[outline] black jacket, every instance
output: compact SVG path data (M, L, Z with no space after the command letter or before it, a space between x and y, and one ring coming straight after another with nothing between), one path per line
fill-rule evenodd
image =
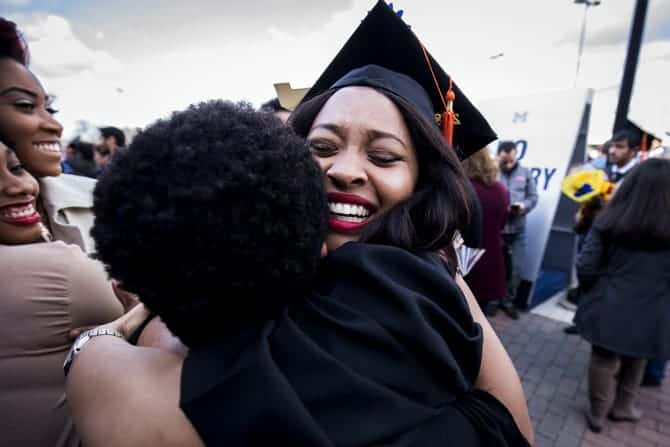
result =
M181 408L207 445L346 446L528 446L507 409L489 394L472 388L481 364L482 333L480 326L473 321L464 298L452 279L434 258L416 256L396 248L349 242L328 256L322 267L314 296L286 310L280 317L257 328L215 344L191 349L185 361L182 375Z
M599 230L593 228L589 233L584 247L578 256L577 267L580 284L585 293L579 305L575 320L582 336L591 343L617 353L639 358L670 358L670 250L664 249L649 251L628 248L609 242Z

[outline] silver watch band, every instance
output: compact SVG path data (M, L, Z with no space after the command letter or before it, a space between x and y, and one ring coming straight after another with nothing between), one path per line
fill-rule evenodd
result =
M102 327L98 327L84 332L78 336L69 351L64 362L63 367L65 376L66 378L76 355L80 353L84 345L92 338L97 336L106 335L124 338L123 334L113 329Z

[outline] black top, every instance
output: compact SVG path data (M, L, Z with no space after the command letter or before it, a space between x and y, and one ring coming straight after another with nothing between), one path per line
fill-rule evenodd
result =
M527 445L506 408L487 393L472 388L481 364L482 334L480 326L473 321L466 302L453 280L438 261L428 256L420 257L396 248L349 242L324 260L320 274L318 291L309 299L286 310L280 318L226 341L190 350L184 364L181 387L181 408L207 445L237 445L358 446L379 445L408 446L412 445L507 446Z
M638 358L670 358L670 250L661 248L657 250L644 250L625 247L612 242L594 226L590 232L576 263L580 284L584 292L574 319L580 333L590 343L620 354Z

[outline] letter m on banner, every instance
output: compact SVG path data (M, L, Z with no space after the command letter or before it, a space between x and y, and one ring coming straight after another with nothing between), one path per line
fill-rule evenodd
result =
M524 123L527 121L528 111L520 113L518 112L514 112L513 120L513 123Z

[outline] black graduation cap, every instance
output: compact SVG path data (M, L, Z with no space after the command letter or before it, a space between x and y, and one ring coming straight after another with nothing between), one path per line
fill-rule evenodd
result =
M365 85L387 90L410 101L421 114L440 125L449 106L446 95L451 86L455 95L453 106L457 121L453 129L453 145L462 160L498 138L486 120L438 64L426 50L408 26L383 0L379 0L303 99L305 101L329 89L355 85Z
M627 119L625 125L621 129L617 129L614 133L621 130L625 130L635 135L640 142L640 149L644 151L648 151L651 147L654 140L656 139L660 140L661 139L640 127L633 122Z

